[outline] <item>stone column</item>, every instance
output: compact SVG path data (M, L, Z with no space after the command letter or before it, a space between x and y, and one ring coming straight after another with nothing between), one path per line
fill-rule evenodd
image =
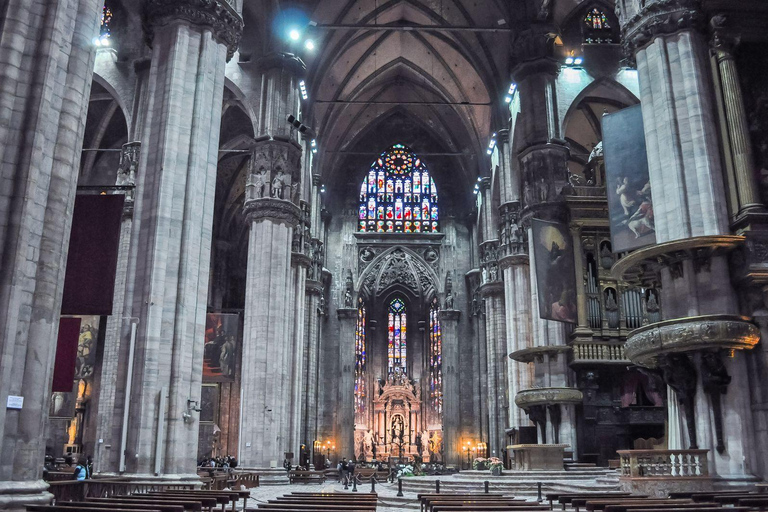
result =
M725 234L729 231L720 154L706 40L699 30L704 22L697 0L677 0L673 2L652 1L640 8L640 0L627 0L635 9L625 9L622 19L625 46L634 53L637 63L651 186L653 198L657 243L697 236ZM630 12L637 12L633 17L628 18Z
M460 463L460 421L459 359L458 323L460 319L460 311L452 309L442 309L438 312L443 338L442 358L443 400L443 451L446 464L456 465Z
M122 418L119 413L123 410L125 399L125 383L126 369L120 366L128 358L127 345L129 341L131 319L122 317L126 307L126 295L129 259L133 234L133 218L135 198L136 173L138 169L141 145L138 141L123 145L116 185L127 187L120 231L112 313L107 319L101 364L96 367L97 373L93 380L97 387L94 391L94 407L91 414L95 425L95 431L92 436L96 440L93 473L117 473L119 469L119 443L122 427Z
M285 451L297 453L299 446L292 446L298 438L296 415L300 417L300 405L293 386L300 370L296 365L295 357L303 355L303 350L299 352L294 337L296 278L291 256L294 232L301 220L301 211L293 202L277 197L285 192L284 182L276 180L279 174L291 169L298 171L301 154L300 146L291 141L267 140L256 144L250 165L250 177L247 185L245 211L250 225L246 284L245 319L243 346L243 375L242 430L240 440L241 464L245 467L268 467L271 461L282 462Z
M587 304L584 280L584 261L580 226L571 226L571 233L573 242L575 275L578 324L571 336L574 340L581 337L590 342L593 334L588 324L587 311Z
M728 31L726 16L714 16L711 24L715 30L710 45L717 61L719 80L719 91L723 105L727 129L728 145L732 159L738 205L737 213L741 215L748 211L764 211L764 206L760 201L747 117L745 110L738 72L733 54L736 37Z
M509 424L507 395L508 391L507 378L507 360L505 324L504 287L500 279L482 284L480 291L485 300L485 315L486 327L485 331L487 362L486 368L488 413L488 446L490 455L499 457L501 448L505 445L505 429Z
M340 374L338 381L336 410L337 408L337 424L336 455L339 460L343 457L349 459L354 456L354 433L355 427L354 400L354 368L355 364L354 341L358 312L356 308L345 307L336 309L339 326L340 352Z
M7 0L0 6L0 141L0 181L0 246L3 250L0 260L0 403L5 404L8 396L21 396L25 399L21 409L0 408L0 441L2 445L0 468L0 510L24 510L22 504L48 503L47 485L41 480L52 379L70 228L95 56L92 40L98 34L101 3L95 0Z
M302 440L308 447L312 446L318 435L318 408L319 388L318 384L319 368L319 358L320 324L325 317L325 308L322 284L317 281L310 279L306 283L306 336L305 389L302 401L304 406Z
M219 131L226 59L235 51L242 29L242 20L224 0L205 2L198 0L148 0L144 5L144 24L147 40L152 46L151 63L146 85L147 112L141 132L143 140L137 183L136 211L129 269L131 286L126 291L126 301L132 303L123 316L136 318L137 330L125 459L119 470L142 475L163 475L167 478L195 478L198 426L196 407L199 403L202 375L203 345L209 276ZM163 392L168 394L167 408L161 409Z

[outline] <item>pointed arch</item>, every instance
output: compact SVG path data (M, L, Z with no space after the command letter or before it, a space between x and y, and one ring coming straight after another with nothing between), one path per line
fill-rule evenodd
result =
M423 304L439 294L440 286L437 274L417 253L407 247L397 246L388 249L379 254L366 268L362 273L359 280L358 296L366 300L372 300L376 296L383 296L395 289L409 292L417 297Z

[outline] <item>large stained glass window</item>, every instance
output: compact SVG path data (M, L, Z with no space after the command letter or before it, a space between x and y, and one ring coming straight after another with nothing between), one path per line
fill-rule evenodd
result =
M102 41L111 37L111 26L113 15L110 7L106 3L103 7L100 30L100 38Z
M367 357L366 350L366 309L361 299L358 306L358 313L357 324L355 334L355 414L365 414L365 401L366 397L365 380L366 361Z
M429 341L430 345L429 366L430 371L429 378L429 390L430 404L433 409L438 415L442 414L443 402L442 377L442 335L439 317L439 305L436 297L432 302L429 315Z
M374 161L366 177L361 185L358 230L362 232L395 233L438 233L438 196L435 184L422 160L407 147L401 144L395 144Z
M400 368L405 374L406 364L406 343L407 325L406 306L402 299L396 298L390 302L388 313L388 373L394 373L396 368Z
M612 43L614 37L611 25L605 12L597 8L592 8L585 13L584 21L585 25L584 36L584 42L590 44L599 44Z

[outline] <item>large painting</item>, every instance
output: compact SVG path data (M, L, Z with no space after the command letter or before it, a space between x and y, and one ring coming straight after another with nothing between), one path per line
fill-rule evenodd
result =
M540 318L571 323L577 323L576 289L573 244L567 225L532 219L532 231Z
M235 378L235 373L239 335L239 314L209 313L206 317L206 323L204 353L203 376L203 382L232 382Z
M77 358L75 366L75 379L82 379L91 380L93 376L96 356L97 343L99 338L100 316L82 316L81 321L80 335L78 339Z
M651 191L641 106L637 105L602 117L606 182L613 253L619 253L656 243L656 239Z

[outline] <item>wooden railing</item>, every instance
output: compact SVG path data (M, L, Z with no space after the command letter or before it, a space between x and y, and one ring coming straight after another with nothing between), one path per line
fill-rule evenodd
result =
M695 450L619 450L621 477L640 478L667 477L680 478L709 477L707 455L709 450Z
M624 348L622 344L615 344L595 342L577 342L573 344L573 362L597 361L605 363L614 363L629 364L630 362L624 354Z
M49 491L54 497L54 503L73 501L82 501L86 498L95 497L103 498L118 495L184 489L192 489L201 487L199 482L179 483L165 483L145 481L131 481L119 478L106 478L102 479L81 480L57 481L49 482Z

